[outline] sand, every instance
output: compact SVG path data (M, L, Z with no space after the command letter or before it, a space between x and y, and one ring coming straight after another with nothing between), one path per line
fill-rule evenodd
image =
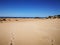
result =
M15 45L60 45L60 19L15 19L9 18L11 19L6 19L6 21L2 21L2 23L0 20L0 45L10 45L12 39L12 44Z

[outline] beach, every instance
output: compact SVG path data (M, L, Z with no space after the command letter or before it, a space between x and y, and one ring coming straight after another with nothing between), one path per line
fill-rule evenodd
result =
M17 19L15 18L7 18L6 21L0 21L0 45L10 45L11 42L13 45L60 45L60 19L29 19L31 18L27 19L21 18L22 19L18 18Z

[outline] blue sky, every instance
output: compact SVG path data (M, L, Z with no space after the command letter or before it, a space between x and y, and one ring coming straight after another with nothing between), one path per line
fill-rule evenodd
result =
M7 17L5 16L14 17L37 17L35 16L39 17L43 17L51 15L56 15L60 14L60 0L0 0L0 16L4 16Z

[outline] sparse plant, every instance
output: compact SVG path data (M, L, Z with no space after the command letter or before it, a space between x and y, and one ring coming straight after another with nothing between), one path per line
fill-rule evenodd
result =
M6 21L6 19L3 19L3 21Z
M39 19L41 17L36 17L34 18Z
M17 19L16 21L18 21Z
M57 17L53 16L53 20L54 19Z
M51 16L48 16L48 18L51 18Z

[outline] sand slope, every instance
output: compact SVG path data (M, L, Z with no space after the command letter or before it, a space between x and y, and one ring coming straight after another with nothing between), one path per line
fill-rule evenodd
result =
M17 21L6 21L4 22L3 20L2 24L0 21L0 45L10 45L12 39L13 43L12 41L13 45L60 45L60 19L20 19Z

